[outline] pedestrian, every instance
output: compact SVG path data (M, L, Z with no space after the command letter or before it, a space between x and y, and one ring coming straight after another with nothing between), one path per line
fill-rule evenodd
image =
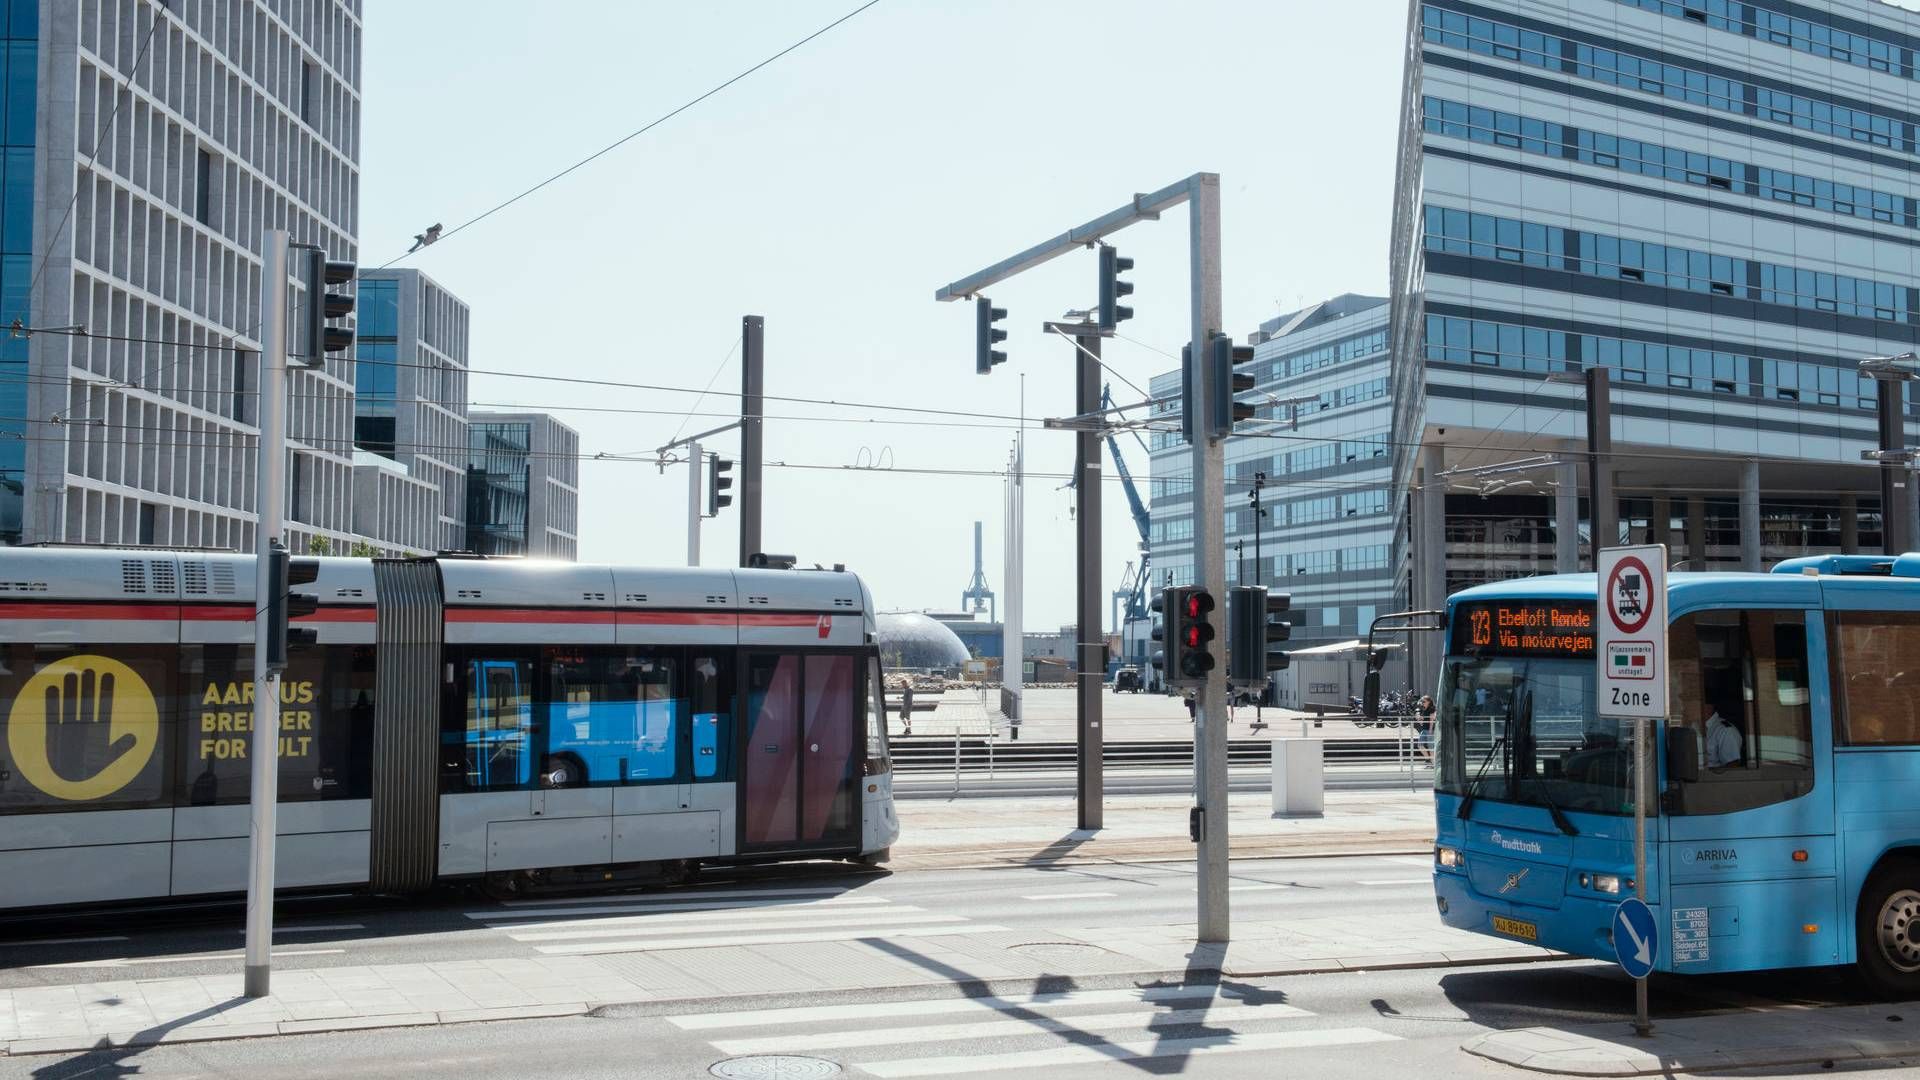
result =
M1192 696L1186 696L1184 700L1186 708L1189 713L1190 722L1197 722L1196 699Z
M1419 700L1415 709L1416 738L1421 751L1430 765L1434 759L1434 727L1436 712L1435 702L1431 695L1423 695Z
M913 705L914 687L909 680L905 685L903 692L901 714L903 725L903 736L910 736Z

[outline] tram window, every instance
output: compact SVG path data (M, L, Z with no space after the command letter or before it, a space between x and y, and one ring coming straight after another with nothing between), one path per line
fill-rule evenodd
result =
M0 645L0 814L167 806L172 802L166 781L178 710L174 687L175 652L173 646L125 645Z
M678 722L681 705L676 696L676 663L672 656L632 655L605 649L547 649L549 692L546 708L547 756L554 764L575 763L588 783L641 783L674 781L680 776Z
M532 698L533 666L530 660L472 655L463 661L459 728L449 733L443 729L443 742L458 744L464 752L466 790L493 790L525 787L531 779Z
M1842 743L1855 746L1920 745L1920 613L1843 611L1828 614L1834 706Z
M890 755L882 671L879 658L869 658L866 693L867 701L867 728L866 771L870 774L890 771Z
M692 774L695 780L727 781L732 779L733 727L733 690L731 658L725 655L700 655L695 653L687 672L687 687L690 721L692 725Z
M1807 794L1813 787L1810 687L1804 614L1796 611L1722 611L1692 613L1676 621L1670 633L1673 722L1694 728L1700 755L1698 780L1673 785L1671 807L1678 814L1718 814L1773 804Z
M280 685L279 802L295 802L367 797L370 793L375 656L373 646L327 645L292 648ZM254 690L251 645L188 645L182 649L182 681L186 720L182 732L182 805L243 804L250 798Z

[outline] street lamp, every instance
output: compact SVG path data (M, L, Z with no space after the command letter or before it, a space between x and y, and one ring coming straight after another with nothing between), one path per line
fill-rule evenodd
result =
M1862 457L1880 463L1883 551L1889 555L1901 555L1913 547L1914 504L1910 477L1905 475L1912 463L1912 454L1906 447L1903 411L1905 402L1904 383L1920 377L1914 366L1920 358L1912 351L1888 356L1871 356L1858 361L1859 374L1875 380L1879 446L1878 451L1864 451Z

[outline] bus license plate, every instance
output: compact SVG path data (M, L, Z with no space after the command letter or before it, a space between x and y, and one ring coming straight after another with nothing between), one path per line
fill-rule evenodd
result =
M1536 924L1495 915L1492 919L1492 927L1496 932L1529 941L1537 941L1538 933Z

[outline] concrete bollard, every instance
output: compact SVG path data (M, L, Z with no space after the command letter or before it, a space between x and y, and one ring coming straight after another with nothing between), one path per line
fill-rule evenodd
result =
M1324 812L1324 741L1316 738L1284 738L1273 740L1271 744L1273 777L1272 790L1273 811L1276 816L1321 816Z

